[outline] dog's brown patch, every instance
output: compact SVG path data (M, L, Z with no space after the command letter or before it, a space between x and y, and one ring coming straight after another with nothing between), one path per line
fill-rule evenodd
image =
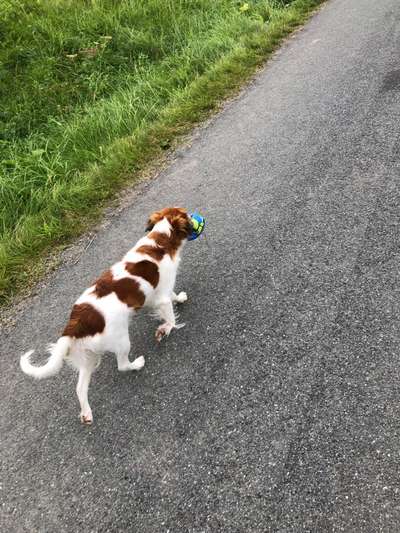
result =
M116 294L119 299L127 305L135 309L139 309L144 305L145 297L137 281L130 278L122 278L113 282L113 290Z
M102 314L90 304L86 303L75 304L72 309L69 321L64 330L62 335L77 338L81 338L89 336L93 336L98 333L102 333L105 327L105 320Z
M154 231L149 234L149 238L154 240L154 241L160 249L164 250L164 254L165 253L169 254L173 259L186 236L180 233L172 231L170 236L164 233Z
M141 245L136 251L137 253L141 253L147 255L157 261L161 261L164 256L166 252L163 249L156 246L146 245Z
M159 282L159 273L158 266L154 263L148 260L144 260L136 263L128 262L125 265L125 269L132 275L140 277L144 279L149 283L155 288Z
M145 300L145 296L141 290L139 285L136 281L129 278L124 278L117 280L113 279L112 271L108 270L101 275L99 279L95 283L94 293L99 299L114 292L120 301L135 309L142 307Z
M107 270L96 280L94 292L98 298L104 297L113 292L113 276L111 270Z

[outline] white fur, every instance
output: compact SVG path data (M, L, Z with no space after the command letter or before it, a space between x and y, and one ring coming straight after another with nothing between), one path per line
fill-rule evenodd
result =
M78 339L62 336L50 349L50 357L44 366L36 367L30 363L33 350L23 355L20 360L21 369L27 374L38 379L49 377L59 372L65 359L80 372L76 389L81 408L80 417L83 423L91 424L93 420L92 412L88 400L88 389L92 373L100 363L103 354L110 351L115 353L119 371L141 370L145 363L144 356L139 356L131 363L129 356L131 346L129 336L129 321L134 311L118 299L115 292L98 299L93 293L94 285L85 290L75 304L89 303L102 314L105 320L104 332ZM158 262L159 282L155 288L143 278L130 275L124 267L125 262L138 262L144 259L155 261L150 257L135 250L145 244L155 246L154 241L144 236L124 257L122 261L115 264L111 270L115 280L125 276L136 280L145 297L144 306L151 309L155 315L163 321L156 331L157 341L170 334L172 329L184 326L177 325L173 306L173 302L182 303L188 299L186 293L182 292L177 295L173 292L181 250L179 250L173 259L167 254ZM172 228L165 217L154 226L154 231L170 235Z
M61 369L64 359L67 355L71 345L71 339L68 337L62 337L54 344L50 345L49 350L50 356L45 365L38 367L33 366L30 362L31 357L34 352L34 350L25 353L20 359L20 366L23 372L38 379L46 378L57 374Z

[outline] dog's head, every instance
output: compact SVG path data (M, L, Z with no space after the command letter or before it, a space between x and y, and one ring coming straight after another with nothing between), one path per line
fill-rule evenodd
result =
M169 208L165 208L159 211L152 213L149 218L146 229L146 231L151 231L157 223L166 218L171 226L174 233L181 236L183 238L187 238L191 233L193 228L191 219L185 208L171 207Z

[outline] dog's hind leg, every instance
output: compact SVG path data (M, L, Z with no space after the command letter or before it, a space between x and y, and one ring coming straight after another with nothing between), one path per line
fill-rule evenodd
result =
M80 415L80 419L83 424L91 424L93 420L92 412L88 400L88 391L92 373L99 366L101 359L101 354L81 347L77 349L72 350L69 358L71 363L79 372L78 383L77 381L76 391L79 401L81 409Z
M131 363L129 359L130 347L131 347L129 337L126 337L120 340L118 347L114 350L117 358L118 370L123 371L140 370L145 365L145 360L143 356L137 358Z
M81 409L80 418L81 422L88 425L92 424L93 420L92 412L88 400L88 390L91 378L92 373L94 368L86 366L82 366L79 371L79 376L77 385L76 390L80 404Z

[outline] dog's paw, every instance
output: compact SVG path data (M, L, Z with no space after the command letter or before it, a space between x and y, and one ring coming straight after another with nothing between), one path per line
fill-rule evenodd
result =
M143 368L145 364L145 358L142 356L141 356L137 358L131 363L131 369L134 370L139 370Z
M90 412L82 413L81 412L80 419L81 423L85 425L91 425L93 422L93 417L91 411Z
M186 292L182 291L176 297L175 301L178 303L183 303L187 301L188 297Z
M162 324L157 328L155 336L157 341L160 342L165 336L169 336L170 333L173 328L172 324L165 323L163 324Z

